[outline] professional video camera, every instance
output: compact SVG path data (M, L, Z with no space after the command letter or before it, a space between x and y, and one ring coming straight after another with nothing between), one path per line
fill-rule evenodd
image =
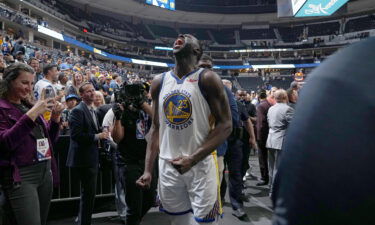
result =
M136 122L139 117L139 111L141 110L141 106L143 102L147 101L146 90L147 92L150 86L146 83L134 83L132 84L125 84L119 89L114 92L115 98L115 102L121 104L124 108L122 119L122 124L125 126L136 126Z

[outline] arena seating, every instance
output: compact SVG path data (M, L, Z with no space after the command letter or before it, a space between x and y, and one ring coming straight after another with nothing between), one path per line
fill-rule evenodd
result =
M277 8L276 4L276 0L258 1L260 0L236 0L232 1L224 0L226 1L206 0L182 0L180 1L176 1L176 6L180 9L185 11L200 12L204 11L210 13L235 14L260 13L267 13L276 12ZM143 0L137 0L141 2Z
M319 36L339 34L340 24L339 22L330 22L328 23L322 23L312 24L308 25L308 36L310 37Z
M115 18L100 14L93 13L90 18L91 21L95 23L100 25L105 26L116 29L125 30L123 31L134 32L128 28L125 24L128 24L124 21L120 21L116 19Z
M256 91L260 89L264 86L264 84L268 83L278 88L288 89L290 87L290 83L294 80L293 79L292 77L280 77L273 79L265 80L264 81L262 77L243 77L239 76L241 77L236 77L236 79L239 83L242 88L246 90Z
M59 1L59 4L55 4L55 5L57 9L60 13L69 15L70 18L77 21L81 21L85 19L85 17L86 13L82 10L78 8L66 3L67 2Z
M191 34L198 38L200 40L211 40L211 39L207 32L207 29L201 28L181 28L179 29L181 33L186 33Z
M255 90L253 91L260 89L264 84L263 80L259 77L236 77L237 80L241 86L243 88L247 90Z
M286 59L284 60L283 58L282 63L285 64L301 64L310 63L314 63L314 59Z
M220 44L226 44L228 45L235 44L234 31L234 29L227 29L215 30L211 29L210 31L214 37L216 41Z
M153 40L154 40L154 38L147 28L142 24L139 24L135 25L135 31L141 36L146 39Z
M214 64L221 65L243 65L243 62L241 61L214 61Z
M362 31L364 30L375 29L375 17L373 16L364 16L366 17L362 17L354 19L349 19L347 23L346 24L345 31L346 33L351 32Z
M163 37L176 38L178 34L175 29L169 27L157 25L151 24L149 25L148 25L151 30L155 35L159 37Z
M249 64L254 65L265 65L276 64L275 60L251 60L250 58L249 63Z
M241 40L251 40L268 39L276 39L276 37L274 31L271 29L253 29L249 30L240 30L240 36Z
M268 83L275 87L285 89L285 90L289 88L290 87L290 83L293 81L293 77L284 77L282 78L272 79L268 81Z
M301 26L293 26L285 27L281 26L277 28L280 34L283 41L286 42L291 43L301 41L303 34L303 32L304 26L300 25Z

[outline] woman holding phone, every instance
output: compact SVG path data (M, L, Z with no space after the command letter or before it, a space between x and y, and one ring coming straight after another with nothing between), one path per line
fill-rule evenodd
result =
M0 183L5 194L6 200L9 206L8 212L13 220L12 224L23 225L46 225L50 201L52 196L53 182L55 185L58 181L56 174L56 164L53 158L52 146L55 140L58 136L60 119L60 115L63 108L61 104L57 102L52 98L45 98L46 91L44 89L40 99L34 105L29 100L33 90L34 72L32 68L25 64L15 63L4 70L3 78L0 82ZM47 111L51 111L51 119L48 123L42 116Z

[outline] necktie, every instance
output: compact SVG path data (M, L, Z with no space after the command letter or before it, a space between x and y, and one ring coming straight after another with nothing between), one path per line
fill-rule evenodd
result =
M99 130L98 123L95 112L93 108L90 108L91 115L95 125L95 127L98 131L98 128Z

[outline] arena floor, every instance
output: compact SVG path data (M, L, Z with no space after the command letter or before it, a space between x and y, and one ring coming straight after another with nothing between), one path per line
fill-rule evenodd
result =
M245 203L245 209L251 222L242 222L232 215L232 211L230 203L228 193L225 199L224 208L224 217L220 221L219 225L239 225L243 224L260 225L270 225L272 216L271 202L268 196L268 190L264 187L258 187L254 184L258 181L254 180L249 180L245 183L248 188L247 188L246 192L251 193L250 203ZM93 225L106 225L121 224L121 220L117 217L116 212L104 212L106 213L93 214ZM157 208L153 208L145 217L141 225L169 225L165 214L160 212L159 212ZM48 225L70 225L74 224L74 217L64 218L66 219L55 220L48 222ZM253 166L255 175L259 175L258 161L257 157L251 156L251 165Z

